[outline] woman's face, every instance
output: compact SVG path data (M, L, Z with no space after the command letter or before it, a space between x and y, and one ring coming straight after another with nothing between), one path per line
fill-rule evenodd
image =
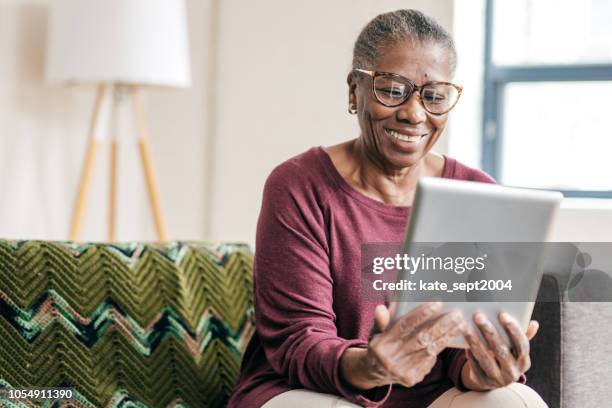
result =
M387 107L379 103L372 91L372 77L364 74L351 74L349 78L349 102L357 105L359 123L361 128L361 136L369 154L383 165L398 170L415 165L423 158L438 140L447 122L448 114L436 116L427 112L419 100L420 95L416 91L402 104L396 107ZM413 43L405 41L386 47L381 53L372 70L399 74L411 80L418 86L430 81L450 81L452 77L452 70L449 63L447 51L441 45L430 43ZM399 139L398 134L410 137L410 141Z

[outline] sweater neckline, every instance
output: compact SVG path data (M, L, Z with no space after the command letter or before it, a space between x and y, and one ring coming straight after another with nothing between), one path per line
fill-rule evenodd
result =
M373 209L391 215L405 217L409 215L411 206L397 206L379 201L363 194L350 185L342 176L337 169L328 153L325 150L323 146L318 146L313 149L315 153L319 158L330 178L334 181L336 185L352 198ZM452 169L451 159L443 154L444 163L441 177L448 178Z

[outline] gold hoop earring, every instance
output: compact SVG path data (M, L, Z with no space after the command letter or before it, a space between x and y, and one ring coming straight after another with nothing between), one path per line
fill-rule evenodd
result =
M357 113L357 108L355 103L349 105L348 112L349 114L353 114L353 115Z

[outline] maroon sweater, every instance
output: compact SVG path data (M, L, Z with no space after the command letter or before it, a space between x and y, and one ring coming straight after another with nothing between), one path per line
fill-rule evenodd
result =
M256 331L247 347L238 381L228 406L244 408L258 407L276 395L291 389L300 388L339 395L359 405L409 408L425 407L453 385L459 385L461 369L466 360L463 350L446 349L440 354L434 367L422 382L410 388L394 385L361 392L345 384L339 376L339 359L347 347L366 347L377 303L365 301L360 295L360 252L362 242L402 242L410 208L389 205L367 197L351 187L338 172L329 156L322 147L316 147L286 161L275 168L266 181L257 229L254 268L254 292ZM442 177L483 182L495 182L486 173L466 166L446 156Z

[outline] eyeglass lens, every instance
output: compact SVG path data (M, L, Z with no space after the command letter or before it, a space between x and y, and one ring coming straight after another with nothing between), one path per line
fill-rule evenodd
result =
M397 106L401 104L410 97L414 89L414 85L408 81L404 81L395 76L387 75L380 75L375 77L374 84L375 95L380 102L388 106ZM421 100L425 109L431 113L438 114L445 113L451 109L457 101L458 97L458 91L454 86L446 84L434 84L427 85L421 89Z

